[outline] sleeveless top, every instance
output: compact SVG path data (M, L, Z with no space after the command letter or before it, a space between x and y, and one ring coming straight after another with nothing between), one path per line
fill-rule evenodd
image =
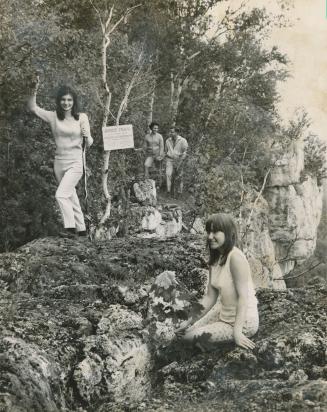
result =
M216 264L211 267L211 285L219 291L218 303L220 304L219 319L224 322L234 324L236 316L236 311L238 296L230 269L230 261L232 253L238 253L244 257L244 264L249 265L245 256L238 247L233 247L227 258L226 263L222 266ZM246 320L253 314L257 314L257 299L255 295L255 290L250 271L249 270L248 285L248 298Z

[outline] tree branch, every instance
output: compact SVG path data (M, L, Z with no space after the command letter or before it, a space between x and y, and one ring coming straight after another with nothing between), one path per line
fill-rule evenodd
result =
M120 118L123 113L126 109L129 96L134 86L136 81L140 74L143 64L141 60L143 57L143 50L139 53L138 59L138 63L140 63L139 67L138 68L133 74L132 78L130 82L126 87L125 90L125 94L122 100L117 113L116 124L117 125L119 125Z
M251 223L252 216L256 205L258 202L265 188L268 177L272 169L272 167L270 167L266 173L260 190L253 204L253 206L251 210L246 224L245 232L246 234L247 229L250 227Z
M105 24L105 26L106 32L108 28L113 14L114 6L114 5L110 8L109 15Z
M278 280L285 280L283 281L290 279L294 279L299 277L305 274L314 269L323 263L324 262L319 262L304 271L299 274L292 276L280 278L273 279L273 281Z
M141 6L141 4L138 4L126 10L126 11L118 20L112 27L108 32L109 35L113 33L122 21L136 8Z
M93 0L89 0L90 3L94 9L96 13L97 14L101 25L102 33L105 34L105 27L103 23L101 14L100 12L96 7L93 2Z

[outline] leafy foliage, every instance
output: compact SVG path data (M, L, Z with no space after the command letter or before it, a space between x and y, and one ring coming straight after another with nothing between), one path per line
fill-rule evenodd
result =
M287 78L287 58L275 47L268 50L263 47L263 40L269 33L269 28L281 22L280 16L272 16L260 9L234 11L228 8L225 15L215 26L209 12L220 0L196 1L126 1L115 4L114 21L122 17L127 8L138 5L111 36L107 59L107 75L113 92L108 124L115 124L118 112L122 122L133 123L135 146L140 148L149 118L159 121L163 134L174 119L183 128L182 133L190 143L190 155L185 170L186 187L194 193L199 211L206 212L221 209L227 211L237 210L245 193L261 187L263 177L271 165L271 145L275 142L283 143L297 137L303 131L303 125L299 119L286 131L282 127L274 105L279 98L276 88L277 83ZM56 234L58 229L58 213L54 206L55 183L52 173L53 141L48 127L25 112L24 107L36 69L40 73L41 85L38 95L39 106L54 110L53 94L59 84L68 83L74 86L80 97L81 111L87 112L90 118L95 144L86 156L91 172L89 179L89 213L93 222L97 222L104 203L101 193L102 140L101 135L104 94L101 55L102 33L99 14L108 19L113 2L101 0L74 0L68 3L62 0L29 0L25 2L0 0L2 12L0 16L0 84L1 140L0 144L1 222L0 249L10 249L43 234ZM113 199L127 196L129 185L143 173L143 162L134 151L112 152L110 160L109 178ZM322 177L322 148L317 146L316 139L307 144L306 171ZM124 102L125 91L133 80L133 90ZM205 37L209 27L217 29L209 40ZM149 103L154 95L154 107Z
M302 175L302 179L305 180L307 176L311 176L317 178L318 184L322 186L323 179L327 179L327 165L326 161L327 157L327 147L326 143L321 140L318 136L313 134L309 134L305 139L305 166Z

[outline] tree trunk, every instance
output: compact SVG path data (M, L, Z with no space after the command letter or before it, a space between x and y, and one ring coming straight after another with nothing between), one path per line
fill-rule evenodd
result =
M104 35L102 41L102 49L101 53L102 61L102 79L105 96L105 102L103 116L102 127L106 127L110 111L111 99L112 95L107 82L107 48L111 42ZM107 203L105 211L100 221L100 225L103 225L110 216L111 206L111 197L108 188L108 177L109 169L110 151L104 151L103 157L102 176L102 187L105 198Z
M147 120L147 126L151 124L153 120L153 112L155 97L155 88L154 88L150 98L149 105L149 110Z
M187 83L189 78L185 78L183 81L182 78L178 76L177 79L177 84L174 84L174 88L173 86L174 92L171 100L170 113L171 124L173 127L176 123L177 118L181 94L184 87Z

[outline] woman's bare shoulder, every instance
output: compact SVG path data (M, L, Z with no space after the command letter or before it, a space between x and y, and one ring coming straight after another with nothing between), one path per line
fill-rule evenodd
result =
M231 253L230 254L230 264L232 266L230 267L238 265L237 266L248 264L248 261L244 253L238 248L234 247Z

